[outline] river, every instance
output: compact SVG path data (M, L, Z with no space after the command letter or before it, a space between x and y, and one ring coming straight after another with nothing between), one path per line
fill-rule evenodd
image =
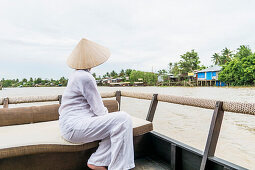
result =
M208 133L213 110L199 108L174 104L159 102L153 122L154 124L154 130L167 136L182 142L200 150L204 150L205 145ZM255 116L225 112L221 131L216 151L216 156L249 169L255 169ZM124 91L141 92L145 92L183 96L188 96L193 97L226 101L255 102L255 88L206 87L98 87L100 92L107 92L119 90ZM63 87L37 87L35 88L6 88L0 91L0 97L21 96L46 95L62 94L65 88ZM121 106L121 110L125 111L134 116L145 119L151 101L122 97ZM25 105L32 105L30 104L22 104Z

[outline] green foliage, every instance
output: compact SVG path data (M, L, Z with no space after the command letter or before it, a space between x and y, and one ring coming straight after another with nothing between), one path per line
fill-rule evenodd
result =
M201 66L200 66L198 70L202 70L207 68L207 67L203 65Z
M124 77L125 76L125 72L123 68L119 74L120 77Z
M235 55L236 58L242 59L243 57L247 57L251 55L252 55L252 51L248 46L242 45L237 49L238 51Z
M174 64L171 71L170 72L176 76L180 74L180 72L179 63L178 62L174 63Z
M125 71L125 75L127 76L131 76L130 75L132 71L132 69L126 69Z
M199 70L205 67L203 65L202 67L198 64L200 64L199 57L198 58L198 53L193 50L189 51L191 52L186 52L185 54L181 55L181 60L179 62L173 63L170 62L168 65L169 67L169 73L174 74L176 76L182 74L186 74L195 70Z
M96 73L92 73L92 75L96 80Z
M181 55L181 59L179 63L179 69L181 73L185 74L189 72L194 72L192 71L197 70L201 67L199 65L200 63L198 55L198 53L193 50L190 51L192 52L186 52L185 54Z
M213 54L212 61L213 61L215 65L224 65L231 61L232 60L233 52L228 49L229 48L224 48L221 52L221 54L215 53Z
M116 78L118 75L114 70L110 73L110 75L111 77Z
M107 73L102 76L104 78L110 77L115 78L120 77L124 79L125 81L126 77L129 77L132 71L132 69L125 69L127 70L122 69L119 74L115 71L113 70L109 73L110 72L105 72Z
M147 72L132 70L131 74L130 75L130 79L131 83L132 83L139 81L137 80L141 78L143 79L143 83L144 82L148 85L155 85L157 82L157 74L151 72Z
M1 82L2 82L2 86L5 87L11 87L12 85L13 84L17 82L14 80L8 80L2 79Z
M61 77L59 81L60 84L61 82L62 86L66 86L68 82L68 81L65 77ZM47 83L48 83L48 82L47 81Z
M159 75L166 74L168 72L164 69L160 70L158 72Z
M173 65L173 63L171 61L168 65L169 71L169 73L172 73Z
M105 77L110 77L110 75L108 71L105 75Z
M214 53L212 58L212 62L213 61L215 65L221 65L221 57L218 53Z
M238 51L234 56L234 58L230 61L224 66L223 65L223 69L219 74L219 80L223 82L229 83L232 85L253 85L255 82L255 54L253 53L252 52L250 48L246 46L239 46L241 47L237 49Z
M1 82L3 87L17 87L21 86L26 87L33 87L37 85L42 86L55 86L61 84L63 85L61 86L66 86L68 81L69 80L64 77L62 77L58 80L51 79L51 80L46 79L44 80L40 78L35 78L33 81L33 78L30 78L28 82L27 79L22 79L22 81L20 81L17 79L7 79L9 80L2 79L0 82L0 84Z

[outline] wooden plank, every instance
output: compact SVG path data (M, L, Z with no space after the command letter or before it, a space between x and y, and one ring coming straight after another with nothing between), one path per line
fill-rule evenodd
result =
M3 108L8 108L9 102L9 98L4 98L3 103Z
M156 109L158 102L157 98L158 94L153 94L153 95L150 106L147 116L146 120L152 122L153 120Z
M120 112L121 99L121 91L116 91L116 100L118 101L119 105L119 110Z
M200 168L200 170L204 170L206 169L206 165L208 158L214 156L218 139L220 131L223 118L224 112L222 108L223 104L223 102L221 101L217 101L216 104L214 112L212 118L209 132L205 149L202 160Z

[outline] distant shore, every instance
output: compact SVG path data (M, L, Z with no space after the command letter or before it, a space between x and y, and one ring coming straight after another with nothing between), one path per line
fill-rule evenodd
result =
M176 87L193 88L204 88L208 87L213 88L255 88L255 86L221 86L223 87L215 86L97 86L100 87L107 87L111 88L111 87L115 88L117 87L124 88L131 87L129 88L144 87L160 87L164 88L169 87ZM64 88L67 86L40 86L34 87L36 86L32 86L30 87L3 87L2 90L7 89L14 89L18 88L16 89L23 88Z

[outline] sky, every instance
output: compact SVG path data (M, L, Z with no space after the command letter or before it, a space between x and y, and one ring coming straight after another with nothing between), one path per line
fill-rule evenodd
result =
M121 69L133 69L145 71L152 71L156 72L160 69L168 69L168 62L178 62L181 55L193 49L197 52L200 58L201 64L208 66L212 65L211 57L215 52L219 52L225 47L235 50L241 45L249 45L254 52L255 46L255 38L254 34L255 26L255 1L249 0L180 0L176 1L164 0L91 0L30 0L0 0L0 79L27 78L31 77L36 78L52 78L57 79L63 76L67 77L72 70L66 64L66 60L74 48L82 38L86 38L106 47L110 49L111 55L108 61L101 65L92 69L97 75L102 75L113 70L120 72Z

